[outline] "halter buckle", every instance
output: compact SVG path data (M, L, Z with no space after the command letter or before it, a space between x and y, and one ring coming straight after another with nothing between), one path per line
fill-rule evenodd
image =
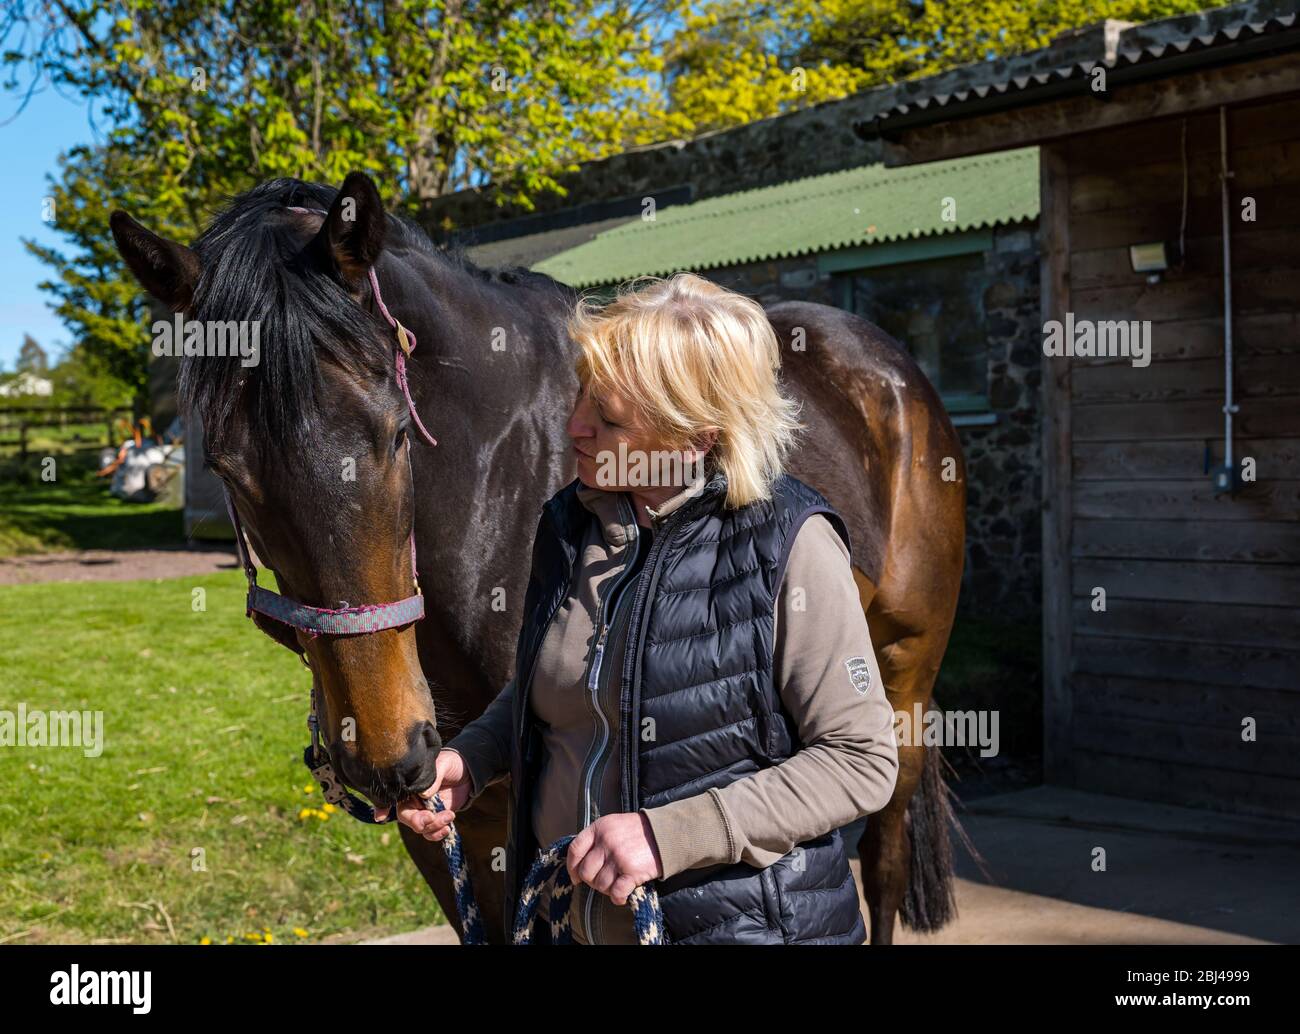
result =
M395 320L396 325L395 329L399 346L405 355L409 358L413 351L413 346L410 341L410 336L409 332L400 322Z

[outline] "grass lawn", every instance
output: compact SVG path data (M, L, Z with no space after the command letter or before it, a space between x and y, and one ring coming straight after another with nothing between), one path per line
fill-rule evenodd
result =
M243 616L243 575L227 572L200 577L134 582L0 586L0 708L103 711L103 753L91 759L73 747L0 747L0 942L233 942L350 939L411 929L441 919L436 905L392 827L363 827L339 811L319 818L324 801L301 762L310 679L297 658L258 632ZM206 611L194 613L190 602L194 588L206 590Z
M0 464L0 556L80 549L162 548L184 544L182 510L160 504L126 503L108 494L108 479L96 477L98 451L92 448L60 454L54 451L56 480L42 482L40 454L33 454L22 467L15 458Z

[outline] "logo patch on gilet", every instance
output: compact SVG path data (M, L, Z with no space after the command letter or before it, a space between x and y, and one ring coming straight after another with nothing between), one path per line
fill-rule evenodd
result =
M865 695L871 686L872 679L871 668L866 658L858 655L845 661L851 683L856 691L860 694Z

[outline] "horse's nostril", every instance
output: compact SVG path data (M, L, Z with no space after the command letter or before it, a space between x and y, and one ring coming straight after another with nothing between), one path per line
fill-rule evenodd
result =
M421 735L425 745L435 752L441 750L442 744L441 738L435 725L431 722L425 722Z
M410 747L405 757L393 768L392 773L399 796L424 789L432 783L435 776L435 759L441 747L441 739L433 722L422 722L411 729L408 740Z

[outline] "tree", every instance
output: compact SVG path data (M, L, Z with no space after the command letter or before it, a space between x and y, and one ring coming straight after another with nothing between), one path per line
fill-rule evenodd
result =
M24 340L20 348L16 363L16 372L27 372L36 376L43 376L48 370L48 360L46 352L35 339L28 334L24 336Z
M127 207L163 234L190 241L225 198L267 178L284 175L335 184L354 168L372 173L394 206L414 213L424 200L468 186L487 186L497 198L526 204L542 190L558 189L557 173L653 138L665 116L656 78L663 67L657 44L679 0L646 0L626 5L586 0L258 0L11 0L0 20L0 43L9 72L6 87L26 96L43 81L90 99L111 127L99 144L71 151L50 190L55 225L68 241L67 248L28 247L59 273L46 287L58 297L56 310L87 348L128 383L143 389L147 357L143 307L106 231L111 206Z
M187 240L197 232L188 219L176 220L173 208L164 204L151 192L148 163L116 149L105 147L77 147L60 159L61 179L51 182L47 201L55 217L55 224L72 247L66 249L24 240L25 247L51 269L54 276L38 285L55 297L54 310L68 328L77 348L95 359L100 375L115 379L124 390L143 396L147 387L150 338L145 326L152 321L148 301L123 265L106 226L112 209L125 208L166 236Z
M1141 21L1217 6L1202 0L998 0L983 3L949 0L703 0L692 5L681 32L673 38L666 53L670 122L685 135L720 129L850 95L872 87L932 74L963 64L1044 47L1060 32L1110 18Z
M114 375L83 345L79 344L68 351L50 370L49 377L53 385L52 402L62 406L93 406L112 409L126 407L131 403L132 392Z

